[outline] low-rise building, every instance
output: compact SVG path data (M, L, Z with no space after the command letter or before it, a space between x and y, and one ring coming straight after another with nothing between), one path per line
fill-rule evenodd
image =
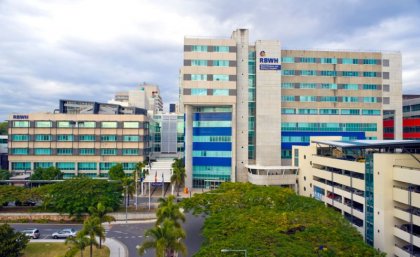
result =
M391 256L410 257L409 249L417 249L420 245L420 236L419 232L420 218L420 140L394 140L390 141L376 140L366 140L342 141L340 137L323 137L318 138L311 138L310 146L293 146L293 165L299 167L299 175L298 194L305 196L312 197L323 202L328 206L338 211L358 229L367 243Z
M8 170L8 152L7 141L8 136L6 135L0 135L0 169Z

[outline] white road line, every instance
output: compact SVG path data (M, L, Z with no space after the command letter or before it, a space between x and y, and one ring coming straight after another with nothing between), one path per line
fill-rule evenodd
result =
M138 238L142 238L144 236L138 236Z
M136 238L136 236L132 236L131 238Z
M128 239L130 237L127 236L124 238Z

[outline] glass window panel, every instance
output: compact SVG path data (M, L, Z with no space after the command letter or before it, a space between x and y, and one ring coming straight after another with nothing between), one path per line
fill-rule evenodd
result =
M117 122L111 121L107 121L109 122L101 122L101 127L104 128L117 128Z
M123 125L124 128L139 128L139 122L124 122Z
M29 127L29 121L13 121L13 127L18 128L25 128Z
M48 128L52 127L52 122L50 121L36 121L35 123L35 127L40 128Z

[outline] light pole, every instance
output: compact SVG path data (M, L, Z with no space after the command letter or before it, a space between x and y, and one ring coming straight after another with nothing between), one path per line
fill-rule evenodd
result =
M128 223L127 218L128 220L128 203L127 199L129 198L127 198L128 194L128 185L124 186L124 187L126 191L125 208L126 206L126 224Z
M238 249L239 250L233 249L221 249L222 254L223 253L232 252L243 252L245 253L245 257L247 257L247 250L245 249L242 250Z

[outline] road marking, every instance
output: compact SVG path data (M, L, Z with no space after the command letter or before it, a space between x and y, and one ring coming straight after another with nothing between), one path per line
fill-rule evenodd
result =
M132 238L136 238L136 236L132 236Z
M138 236L138 238L142 238L144 236Z
M50 236L46 236L41 239L46 239Z
M130 237L128 236L124 237L127 239Z

